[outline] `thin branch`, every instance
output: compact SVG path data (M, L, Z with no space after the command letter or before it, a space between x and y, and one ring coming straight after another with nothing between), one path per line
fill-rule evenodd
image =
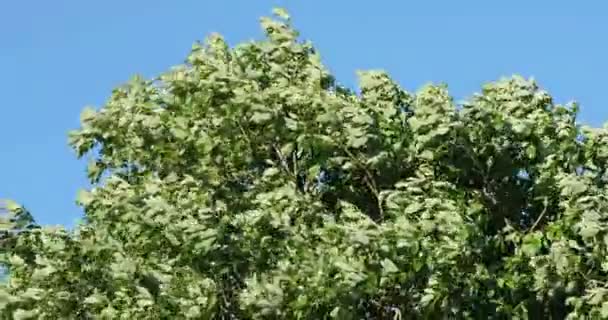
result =
M275 151L278 157L285 172L289 175L293 177L297 189L297 182L298 184L297 178L297 174L295 174L290 170L288 161L284 154L281 151L274 143L272 147Z
M298 146L296 143L294 149L292 152L293 173L293 174L296 178L297 177L299 172L298 171L298 155L297 157L298 150Z
M296 187L297 189L297 174L293 174L289 168L289 166L288 162L286 158L280 150L274 143L272 147L278 156L280 160L282 166L286 173L293 176L295 180ZM250 140L249 135L244 128L240 122L241 121L236 121L237 125L239 129L243 135L248 144L251 151L252 153L254 150L254 145L252 141ZM298 170L296 165L294 161L294 163L294 170ZM296 160L294 156L294 160L295 161Z
M532 232L537 226L543 218L547 210L548 204L548 199L545 195L543 202L544 207L541 213L532 226L528 231L528 232Z
M246 131L242 125L240 121L237 120L236 122L238 127L243 135L245 139L249 145L250 148L253 153L253 144L249 137L249 135Z
M349 156L352 160L356 162L359 167L364 171L365 175L364 180L366 184L373 194L376 199L378 210L379 210L380 220L384 220L384 211L379 191L377 185L373 176L369 170L368 170L367 166L362 163L348 148L344 147L343 149Z
M481 191L486 200L489 200L493 206L497 206L498 202L495 196L488 188L490 184L487 178L487 175L489 168L485 168L479 160L469 145L465 143L460 144L460 146L466 153L473 162L474 167L475 167L481 176L483 185Z

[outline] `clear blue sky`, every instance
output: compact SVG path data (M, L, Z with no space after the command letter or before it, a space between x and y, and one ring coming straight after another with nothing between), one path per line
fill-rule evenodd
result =
M193 42L213 32L220 32L233 44L261 36L257 18L268 13L277 4L288 8L303 36L316 44L326 63L342 83L353 86L357 69L384 68L408 90L414 90L428 82L447 82L454 96L460 100L477 91L483 83L516 73L534 77L560 102L576 100L582 104L582 121L597 126L608 120L607 98L608 52L608 4L602 1L500 1L454 1L185 1L122 0L82 1L5 0L0 3L0 198L11 198L28 206L40 223L71 225L82 213L74 203L77 190L87 186L83 164L67 146L66 131L78 127L80 110L86 105L101 106L113 88L137 73L152 77L183 61Z

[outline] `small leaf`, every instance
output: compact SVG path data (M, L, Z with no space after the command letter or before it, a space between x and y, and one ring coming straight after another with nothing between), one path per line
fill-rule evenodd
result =
M188 318L196 318L200 317L201 313L200 307L195 305L196 306L191 306L187 311L185 315L187 319Z
M418 156L422 159L429 160L433 160L434 156L433 152L430 150L425 150Z
M91 193L88 191L84 190L80 190L78 193L77 198L77 202L78 204L86 207L87 206L93 201L93 197Z
M421 305L426 307L427 306L433 301L435 297L433 293L426 293L425 296L424 294L420 300Z
M11 200L5 200L5 205L7 210L13 213L15 213L21 210L22 208L22 206L15 202Z
M288 156L294 151L295 147L296 146L292 143L285 143L280 149L281 154L286 157Z
M316 121L320 123L329 123L336 122L339 120L335 113L333 112L328 112L321 114L316 117Z
M395 273L399 271L398 267L393 263L393 261L387 258L385 258L381 263L384 272L387 273Z
M100 304L103 302L103 298L99 293L95 293L85 298L83 302L86 304L91 304L93 305Z
M37 301L42 299L44 292L44 290L42 289L31 287L29 287L25 292L21 294L21 297L28 299L36 300Z
M359 114L352 118L353 122L360 124L372 124L373 122L373 118L370 116L366 114Z
M25 320L34 319L38 318L38 312L35 310L33 310L17 309L17 310L13 312L13 319L18 320Z
M533 145L529 145L526 149L526 154L529 159L535 159L536 155L536 147Z
M252 116L250 120L254 122L260 124L264 123L268 121L272 118L272 114L267 112L255 112Z
M186 139L188 136L189 135L187 130L182 128L177 127L173 127L172 129L171 127L171 133L177 138L181 140Z
M369 237L362 231L357 231L353 233L352 238L354 241L360 244L365 245L369 244Z
M363 146L368 142L368 138L366 136L362 136L353 139L350 141L350 145L355 148L359 148Z
M290 17L286 9L282 8L274 8L273 10L273 14L280 18L285 20L289 20L290 18Z
M25 265L25 260L20 257L21 256L16 255L12 255L9 259L9 261L10 265L15 266L21 266Z
M298 122L295 120L288 117L286 117L285 120L285 125L289 130L293 131L297 131L298 127Z
M36 281L41 281L46 278L50 275L55 272L55 268L51 266L46 266L48 267L40 268L36 269L32 275L32 279Z
M542 241L541 239L542 235L538 233L533 233L525 236L523 240L523 245L522 243L521 249L524 254L528 256L532 256L536 255L539 250L541 249L542 245Z
M335 309L334 307L330 313L330 317L333 318L338 318L338 317L340 313L340 306L336 306Z
M92 180L98 180L101 175L103 171L103 168L101 167L97 161L93 160L88 163L87 168L87 177Z
M606 301L602 303L601 307L601 311L600 311L602 319L603 318L608 318L608 301Z
M281 171L277 168L275 167L271 167L269 168L268 168L264 171L263 176L267 177L271 177L274 176L280 172Z
M321 172L321 166L319 165L314 165L308 169L308 175L311 177L318 177Z
M446 125L443 125L435 130L435 134L440 135L444 135L450 131L450 127Z
M595 237L599 232L600 230L599 224L595 222L587 222L582 225L580 230L580 234L583 238L587 238L586 239Z
M94 119L97 114L95 110L91 107L85 107L82 111L80 117L81 122L84 124L88 123L89 122L93 119Z

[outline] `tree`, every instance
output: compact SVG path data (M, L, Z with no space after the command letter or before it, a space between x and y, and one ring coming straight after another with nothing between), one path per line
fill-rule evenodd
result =
M585 128L577 124L577 104L559 105L532 80L514 77L491 83L461 106L454 103L443 85L427 85L416 93L407 92L382 71L359 72L359 92L340 86L322 64L312 44L300 41L285 10L275 10L276 19L262 18L265 39L230 48L218 34L194 46L185 64L149 81L138 77L116 90L100 110L85 109L80 130L70 133L70 143L79 155L93 157L87 172L95 187L79 194L78 201L85 210L85 221L72 232L48 227L23 228L15 218L3 224L7 241L1 247L11 277L0 291L1 319L325 319L357 319L608 318L608 241L606 171L608 155L608 129ZM14 204L9 212L26 212Z

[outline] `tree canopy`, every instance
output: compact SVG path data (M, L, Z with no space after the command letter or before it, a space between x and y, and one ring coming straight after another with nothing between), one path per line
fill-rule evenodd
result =
M383 71L359 71L359 90L342 87L322 64L312 43L301 40L285 10L276 9L274 18L261 18L265 38L231 47L218 34L194 45L184 64L148 81L138 76L115 90L103 108L83 110L81 128L69 134L69 142L79 156L92 158L86 173L95 187L78 194L78 202L85 210L84 222L72 230L37 225L24 207L8 202L1 223L1 259L11 275L0 289L0 319L556 319L608 319L608 191L607 187L608 129L583 127L577 123L577 104L559 105L532 80L516 76L488 84L463 104L456 104L444 85L428 85L414 93L403 89Z

